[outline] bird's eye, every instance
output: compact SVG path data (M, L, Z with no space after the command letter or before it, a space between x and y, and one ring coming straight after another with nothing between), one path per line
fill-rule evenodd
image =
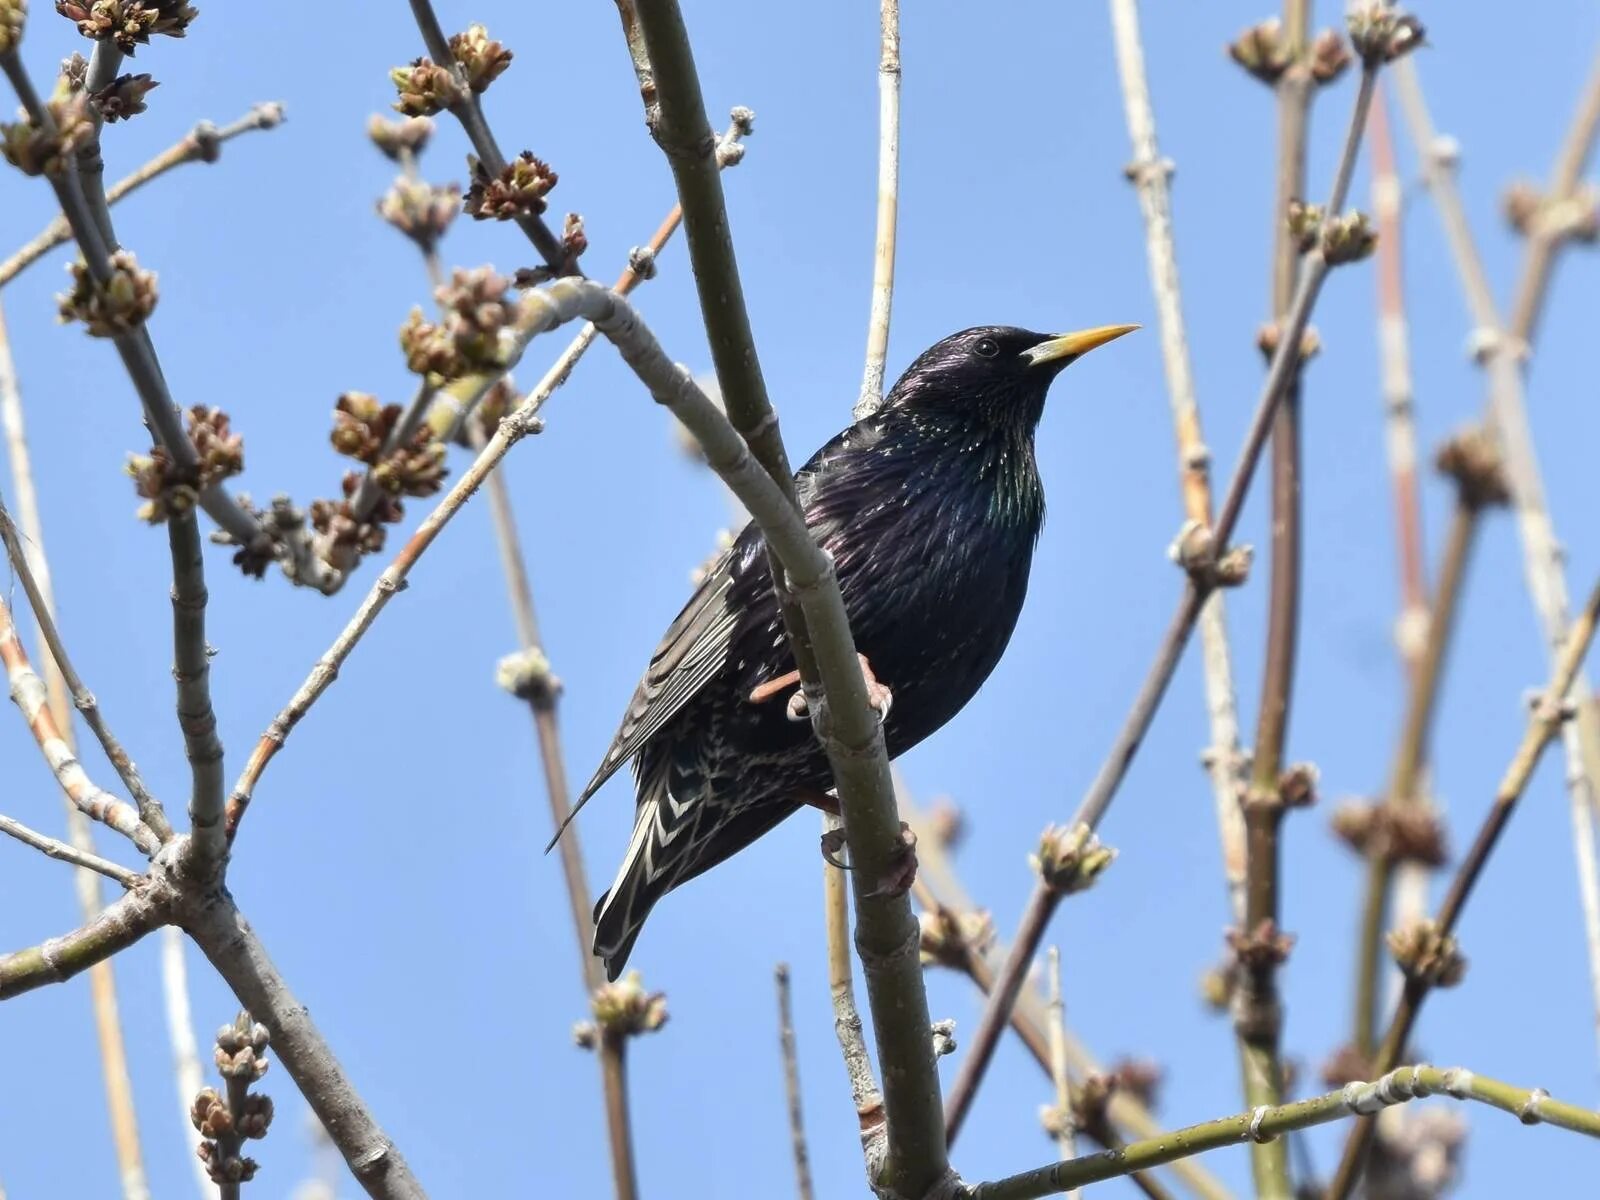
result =
M995 358L999 352L999 347L995 340L986 337L979 340L974 347L975 353L984 358Z

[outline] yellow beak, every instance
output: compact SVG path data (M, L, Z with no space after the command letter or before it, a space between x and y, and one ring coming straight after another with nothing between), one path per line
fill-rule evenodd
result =
M1022 353L1033 366L1075 358L1141 327L1132 323L1097 327L1059 335L1037 345Z

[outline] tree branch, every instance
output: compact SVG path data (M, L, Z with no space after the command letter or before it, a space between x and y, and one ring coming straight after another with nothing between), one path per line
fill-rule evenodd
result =
M1370 1083L1357 1082L1315 1098L1275 1107L1264 1107L1179 1130L1159 1138L1132 1143L1122 1149L1054 1164L992 1183L979 1184L968 1191L966 1200L1033 1200L1079 1186L1125 1175L1132 1169L1163 1164L1212 1149L1281 1135L1348 1116L1369 1114L1414 1099L1436 1094L1483 1103L1514 1115L1525 1124L1545 1123L1600 1138L1600 1114L1553 1099L1542 1089L1523 1089L1461 1069L1421 1065L1400 1068Z
M1173 165L1160 154L1141 41L1136 0L1111 0L1112 30L1134 158L1126 172L1137 189L1146 227L1148 259L1178 451L1179 474L1186 519L1198 528L1211 526L1210 452L1204 442L1183 314L1171 210L1170 181ZM1215 591L1199 613L1199 628L1211 742L1205 757L1214 792L1225 879L1235 922L1244 921L1245 833L1239 798L1247 782L1246 759L1241 744L1223 595Z
M757 518L772 553L784 622L819 739L826 750L845 816L857 916L856 944L868 986L888 1118L888 1159L881 1184L903 1197L921 1198L949 1174L925 991L916 952L918 930L907 895L881 895L879 885L904 853L881 727L870 705L830 561L804 536L788 547L771 521L779 515L769 503L762 514L739 489L755 490L731 472L753 458L783 502L783 519L802 528L792 475L765 389L745 307L717 167L715 138L708 125L687 33L676 0L639 0L637 16L659 100L651 130L673 169L714 366L737 447L708 445L701 429L678 408L674 409L701 441L713 466Z
M0 661L7 669L11 697L24 716L45 759L65 794L80 811L125 835L149 858L161 849L160 839L142 822L134 808L93 784L64 738L50 710L43 682L35 673L22 646L9 606L0 600Z
M223 747L217 733L209 680L211 650L205 636L205 611L208 597L198 525L192 512L170 516L167 525L173 568L174 676L177 686L177 715L192 773L192 793L188 808L192 836L187 850L189 866L200 879L219 869L227 850L224 811Z
M1553 663L1567 633L1569 603L1563 552L1548 511L1526 411L1520 360L1533 328L1505 330L1456 185L1457 147L1434 132L1414 63L1400 62L1395 84L1405 117L1423 164L1423 178L1439 212L1475 330L1476 360L1486 375L1489 393L1486 420L1499 438L1517 515L1526 582ZM1597 1018L1600 1031L1600 880L1593 842L1583 840L1597 810L1596 780L1600 778L1600 720L1587 679L1580 673L1572 689L1579 716L1562 729L1577 860ZM1564 178L1569 163L1582 161L1580 146L1593 140L1595 129L1589 115L1592 91L1586 91L1560 157L1557 175ZM1543 287L1533 283L1549 278L1549 260L1529 257L1520 293L1536 298L1524 309L1532 318L1542 301Z
M36 831L8 816L0 815L0 831L54 859L72 864L98 873L119 883L125 888L131 888L142 878L141 874L89 852L84 851Z
M170 920L171 891L149 881L109 904L97 916L71 932L17 952L0 955L0 1001L40 987L61 982L121 951Z
M426 1195L398 1149L377 1124L312 1021L305 1006L292 994L255 933L225 892L218 892L197 904L190 905L184 915L185 928L252 1017L269 1029L273 1050L340 1151L358 1183L374 1200L426 1200Z
M1156 658L1109 753L1068 827L1094 829L1111 803L1154 716L1209 593L1217 587L1214 557L1191 570L1176 612L1158 648ZM1301 344L1314 305L1331 265L1320 242L1303 256L1297 292L1284 322L1242 452L1210 540L1214 556L1227 546L1237 522L1276 410L1297 371ZM946 1111L950 1139L953 1143L1013 1006L1028 964L1033 958L1060 896L1041 879L1029 900L1018 935L1001 970L952 1088ZM1326 213L1336 214L1343 210L1370 101L1376 68L1364 68Z
M96 702L73 670L54 623L54 606L44 540L25 429L21 396L3 316L0 312L0 420L4 426L8 457L23 529L21 537L0 503L0 534L35 615L49 706L70 752L76 751L71 718L72 706L76 704L138 806L142 819L161 837L166 821L132 764L108 728ZM94 964L88 977L111 1129L124 1200L147 1200L149 1195L113 967L109 961ZM93 920L105 905L99 875L82 868L75 873L75 890L83 920ZM66 822L71 845L81 853L96 853L91 818L65 799Z
M775 970L775 982L777 994L780 1052L783 1068L786 1102L795 1172L798 1200L813 1200L814 1196L804 1124L793 1023L789 967L786 963L779 963Z
M255 104L244 116L220 128L208 121L200 121L179 140L106 190L106 202L113 205L138 188L174 168L191 162L214 163L219 160L222 145L243 133L274 128L285 119L281 102ZM0 288L4 286L51 250L71 240L71 230L64 217L58 216L10 257L0 263Z
M429 0L410 0L410 6L429 55L436 64L453 72L456 76L462 98L448 110L459 121L484 169L493 177L505 169L507 162L483 113L479 96L468 85ZM558 273L577 273L574 268L570 268L562 251L560 238L551 231L540 215L521 209L514 219L548 266Z
M1437 938L1441 957L1454 955L1449 945L1457 922L1543 752L1575 714L1571 692L1600 620L1600 582L1596 583L1561 649L1548 688L1534 706L1526 730L1473 843L1456 871L1428 936ZM1389 1071L1401 1059L1425 997L1438 982L1438 975L1416 968L1408 971L1406 983L1375 1059L1374 1071ZM1326 1200L1345 1200L1360 1174L1372 1136L1372 1121L1363 1118L1349 1138Z
M862 388L852 414L857 421L875 412L882 402L894 285L898 196L901 69L899 21L899 0L880 0L879 123L879 146L877 200L877 221L870 313Z

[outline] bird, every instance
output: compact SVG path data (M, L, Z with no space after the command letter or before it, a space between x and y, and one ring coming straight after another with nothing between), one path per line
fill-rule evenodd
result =
M1020 615L1046 507L1035 452L1035 434L1052 381L1070 362L1139 326L1109 325L1054 336L1006 326L976 326L944 338L915 358L876 410L833 437L795 474L794 485L808 530L833 560L850 627L878 708L891 759L919 744L964 708L1000 661ZM752 521L710 566L654 652L601 763L573 809L574 815L623 764L633 762L637 803L632 834L613 884L595 903L592 952L616 981L652 908L665 894L745 848L808 803L827 807L832 780L826 757L794 699L798 676L785 633L762 533Z

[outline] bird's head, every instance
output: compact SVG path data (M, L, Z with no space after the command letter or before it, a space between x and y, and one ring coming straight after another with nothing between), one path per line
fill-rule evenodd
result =
M986 424L1020 423L1030 432L1041 415L1047 389L1060 371L1086 353L1140 327L1136 325L1107 325L1059 335L1043 334L1015 327L985 326L970 328L942 339L915 359L885 399L885 406L960 419L974 419Z

